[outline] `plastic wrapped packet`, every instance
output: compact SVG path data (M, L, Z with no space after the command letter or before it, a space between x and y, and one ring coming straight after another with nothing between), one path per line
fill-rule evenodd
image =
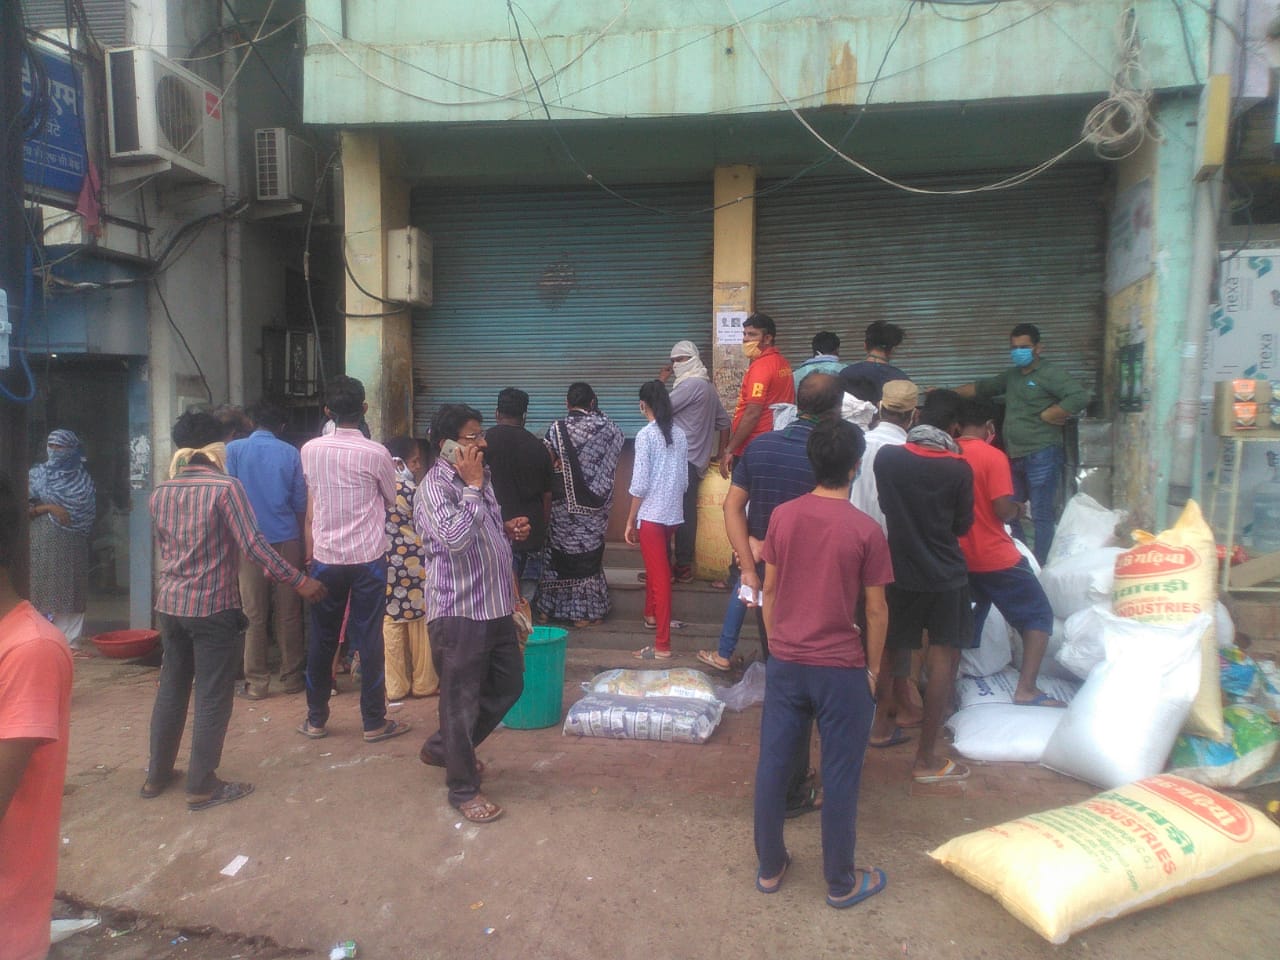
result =
M630 697L671 697L711 701L719 699L716 688L704 672L689 668L677 668L664 670L637 670L617 669L601 672L582 686L586 693L620 695Z
M569 709L563 728L564 735L701 744L706 742L714 732L723 714L724 704L719 701L673 697L633 697L614 694L589 693Z

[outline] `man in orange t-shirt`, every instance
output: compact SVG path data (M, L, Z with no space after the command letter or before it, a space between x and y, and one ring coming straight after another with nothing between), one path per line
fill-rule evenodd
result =
M743 351L750 363L741 385L730 434L720 465L721 475L727 479L731 476L733 464L755 437L773 429L772 404L795 403L795 388L792 369L786 359L775 346L776 326L770 315L756 311L743 322Z
M7 960L42 960L49 950L51 909L57 870L59 824L67 758L72 670L72 658L65 638L15 591L9 572L19 527L18 500L11 480L0 473L0 954Z
M1066 705L1038 690L1037 678L1053 627L1053 612L1047 597L1031 566L1016 547L1004 524L1018 515L1019 505L1014 499L1011 466L1006 454L989 443L995 437L995 408L989 399L966 398L960 404L958 444L973 473L974 521L969 531L958 539L969 571L970 596L975 605L974 637L979 637L989 609L994 605L1024 640L1019 682L1012 701L1019 705L1062 707Z

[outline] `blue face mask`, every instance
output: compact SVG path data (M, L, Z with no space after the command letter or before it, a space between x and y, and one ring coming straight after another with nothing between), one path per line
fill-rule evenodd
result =
M1021 368L1029 366L1034 362L1034 350L1030 347L1015 347L1010 350L1010 358L1013 365Z

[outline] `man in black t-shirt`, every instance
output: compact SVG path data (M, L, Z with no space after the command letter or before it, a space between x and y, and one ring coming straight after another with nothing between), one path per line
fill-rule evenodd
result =
M530 397L525 391L509 387L499 392L496 410L496 424L486 431L485 463L489 467L494 493L500 505L504 522L515 517L528 516L531 530L526 540L512 543L515 572L522 584L522 593L529 598L541 574L541 562L549 514L553 473L551 456L545 445L524 427Z
M974 635L966 562L958 540L973 523L973 474L953 437L957 426L960 397L951 391L936 390L927 397L917 425L908 432L906 445L882 447L873 464L879 503L884 514L895 582L886 587L890 622L877 686L878 716L870 738L871 746L889 746L907 739L888 719L893 712L892 675L909 667L911 650L920 648L925 630L930 640L926 660L928 678L913 777L920 784L966 779L970 770L935 750L944 712L950 707L961 650L972 647Z

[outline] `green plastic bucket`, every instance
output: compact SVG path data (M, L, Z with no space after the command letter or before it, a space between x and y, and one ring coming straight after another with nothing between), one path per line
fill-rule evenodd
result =
M537 729L555 725L560 721L564 679L567 630L550 627L535 627L524 652L524 691L502 722L508 727L519 729Z

